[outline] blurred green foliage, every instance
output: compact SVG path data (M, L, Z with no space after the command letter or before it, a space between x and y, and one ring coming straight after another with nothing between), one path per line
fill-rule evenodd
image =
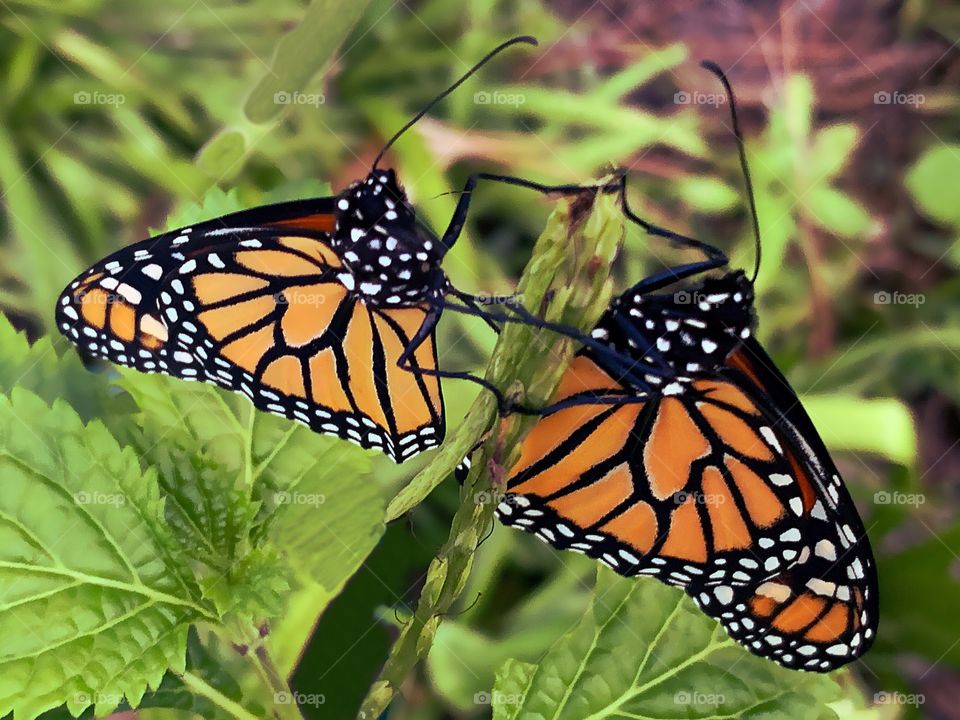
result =
M518 32L535 34L551 52L596 43L605 30L571 21L542 0L394 3L389 0L131 3L124 0L6 0L0 25L0 305L14 324L0 323L0 417L4 457L17 460L0 503L12 503L11 484L30 476L37 510L23 521L25 530L44 538L78 514L64 499L79 491L125 496L125 530L109 527L108 505L90 511L105 531L60 563L74 604L93 628L105 603L129 610L137 632L111 625L118 647L140 648L144 657L127 664L83 641L61 605L1 607L0 714L16 706L25 718L66 701L73 712L95 701L100 712L143 697L142 717L228 717L295 716L274 696L278 674L318 702L300 708L307 717L349 717L380 670L400 620L409 617L427 565L445 539L460 500L452 482L441 483L425 502L403 504L409 524L384 527L385 507L431 457L399 467L261 414L220 391L132 373L86 369L52 327L53 302L62 287L88 264L157 228L178 226L258 203L327 193L361 174L386 136L493 45ZM959 236L960 126L955 115L927 118L904 166L887 162L881 171L890 195L905 194L916 218L889 215L858 192L873 167L860 158L872 125L858 116L824 115L813 78L801 69L778 79L749 145L765 254L758 283L762 338L804 399L860 506L879 561L883 615L877 645L855 669L819 683L746 657L722 673L691 671L690 682L653 695L654 684L608 682L611 662L643 672L643 649L671 612L688 624L670 648L695 654L693 635L722 654L724 637L666 587L600 577L600 587L626 595L631 636L620 617L600 618L590 562L561 556L526 535L499 528L478 548L454 609L440 623L425 663L409 677L388 715L394 720L490 716L477 692L516 694L519 703L494 705L495 718L521 717L539 702L553 715L616 717L610 694L631 698L631 712L658 717L676 691L726 694L715 715L735 715L784 691L767 717L811 716L880 717L869 705L875 691L916 692L927 668L960 669L957 563L960 546L953 446L960 422ZM717 243L742 267L752 265L752 242L735 154L726 137L727 109L644 101L688 89L677 79L700 58L696 46L628 46L629 62L549 62L550 54L518 53L494 62L398 143L389 156L430 225L444 227L467 173L488 168L549 182L581 182L660 152L682 169L632 175L630 203L657 222ZM464 289L510 292L547 217L548 206L519 189L490 186L477 191L467 231L444 267ZM450 367L480 368L495 340L479 322L447 318L438 339ZM630 230L612 277L621 286L681 255ZM130 602L144 587L115 586L149 551L164 559L140 578L160 604L139 612ZM472 387L445 385L450 427L457 428L476 395ZM45 663L27 700L18 655L31 653ZM39 563L40 556L4 540L0 563ZM325 498L323 504L284 506L284 492ZM564 657L581 664L579 686L564 674ZM53 590L36 578L16 592L42 594ZM580 651L592 635L612 654ZM102 673L67 675L73 666L102 666ZM254 625L274 617L265 640ZM161 613L176 597L185 612ZM895 712L918 716L924 708L906 705ZM890 503L894 493L924 500ZM67 460L80 470L58 474Z

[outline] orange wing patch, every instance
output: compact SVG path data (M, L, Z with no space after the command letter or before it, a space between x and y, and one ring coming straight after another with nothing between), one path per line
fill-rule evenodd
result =
M675 398L664 398L660 403L649 438L644 447L643 458L652 493L657 499L665 500L684 488L691 478L691 462L708 454L710 446L683 404Z
M327 331L338 309L346 297L346 288L338 283L319 283L317 284L287 287L282 290L283 306L281 326L284 339L287 345L297 347L305 345L319 338Z
M316 214L293 218L270 223L271 226L278 227L302 229L331 233L335 229L336 221L336 216L332 213L316 213Z
M625 464L621 464L609 472L596 482L552 501L548 504L562 515L581 527L588 527L596 523L609 514L619 505L627 500L633 492L633 485L631 473ZM522 489L528 483L524 483L516 491L526 493L530 492ZM536 488L535 483L530 486ZM549 490L544 486L543 490Z
M606 392L615 393L624 391L623 386L615 380L591 359L585 355L577 355L564 374L553 400L555 402L566 399L576 394L590 391L602 393Z
M707 560L707 549L703 525L700 518L695 497L690 496L686 498L682 505L672 514L668 536L660 549L661 554L692 562L702 563Z

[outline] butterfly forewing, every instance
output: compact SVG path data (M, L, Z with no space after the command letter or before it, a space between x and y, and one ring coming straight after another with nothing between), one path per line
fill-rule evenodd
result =
M203 380L247 396L258 408L301 422L316 431L345 438L369 448L379 448L399 462L441 442L443 435L443 404L437 379L398 368L398 359L428 315L426 306L376 307L352 291L356 282L327 233L335 227L330 203L317 200L261 208L164 235L121 250L84 274L65 291L58 303L58 321L64 334L89 354L148 372L159 372L189 380ZM410 357L414 369L434 369L437 363L432 332Z

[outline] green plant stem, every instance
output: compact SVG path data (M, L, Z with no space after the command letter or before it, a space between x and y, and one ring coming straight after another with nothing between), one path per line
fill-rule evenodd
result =
M273 706L273 716L279 720L300 720L304 717L298 706L295 696L288 683L274 663L265 646L259 645L249 655L254 662L260 675L264 680L272 694Z
M207 699L228 714L238 720L259 720L257 717L194 674L188 671L180 676L185 686L189 688L192 692Z
M401 631L380 674L361 706L359 718L379 718L418 661L426 656L441 620L464 591L478 542L493 520L497 494L502 492L503 467L509 467L519 452L520 443L537 419L514 415L494 426L461 491L461 504L455 513L448 539L430 565L415 613ZM552 214L517 289L527 309L552 321L565 322L586 331L594 325L610 299L609 267L623 234L622 214L613 197L588 195L562 200ZM512 324L505 326L486 372L487 379L514 393L526 404L547 404L575 351L573 340L523 325ZM478 441L495 420L495 406L488 393L483 393L472 408L462 429L413 483L415 490L405 496L404 504L429 492Z

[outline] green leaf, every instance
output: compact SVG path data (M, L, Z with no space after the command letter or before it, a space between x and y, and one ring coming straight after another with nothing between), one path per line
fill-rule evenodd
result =
M123 449L99 422L84 426L76 413L61 401L51 408L28 391L15 390L10 398L0 395L0 471L5 487L0 497L0 588L0 635L5 639L0 664L0 716L14 710L18 718L33 718L43 711L66 702L74 714L95 703L99 715L114 709L124 696L134 707L148 687L157 687L167 668L183 669L187 625L211 612L192 599L197 595L164 518L155 472L143 473L132 449Z
M200 203L192 202L181 205L167 216L164 228L155 230L154 234L187 226L244 209L245 205L241 201L236 189L225 191L217 187L213 187L205 193Z
M209 574L200 579L204 599L211 602L224 622L240 621L249 628L280 615L285 594L289 588L288 579L289 571L274 548L264 545L249 552L229 568L226 573L217 575Z
M50 337L43 337L31 345L24 334L17 332L6 317L0 314L0 392L8 394L16 386L32 391L49 403L59 399L67 400L85 421L100 415L122 412L122 405L105 375L87 371L77 353L69 345L64 356L59 356Z
M325 587L328 591L335 594L371 551L384 532L385 497L383 489L373 482L357 480L367 470L365 463L354 465L352 473L349 466L340 465L341 471L336 473L312 472L294 489L277 491L273 499L284 506L278 513L272 536L293 561L298 573ZM326 457L326 464L333 464L333 457Z
M925 152L906 174L905 184L919 208L931 218L938 222L948 225L960 225L960 203L957 202L956 189L960 184L960 145L951 145L935 144Z
M598 576L592 608L572 631L557 642L535 667L515 663L500 670L492 699L497 720L513 720L517 718L554 718L558 720L586 720L644 718L648 720L684 717L711 718L757 716L821 719L837 717L825 704L839 697L839 688L829 677L791 671L752 655L737 645L715 622L699 612L693 602L679 590L647 578L627 579L601 568Z
M354 479L367 471L371 454L337 439L317 434L296 423L255 410L246 398L205 384L190 383L160 375L147 375L121 368L119 384L129 392L139 408L137 419L146 436L154 442L176 443L194 453L200 452L209 460L219 464L225 472L241 474L246 488L254 488L259 479L267 484L260 489L269 500L275 492L292 489L304 478L314 473L340 474Z
M264 717L263 708L257 707L246 698L242 687L236 676L242 674L236 666L240 664L238 654L230 648L225 648L216 635L208 634L203 642L195 629L190 629L187 642L186 668L183 673L168 673L158 689L145 695L139 707L142 712L145 708L160 708L183 711L208 720L233 720L244 715L235 708L246 707L254 717Z
M956 634L945 629L956 627L956 609L960 603L960 585L955 570L960 549L960 522L943 529L921 521L919 526L911 529L920 534L919 541L911 547L894 555L880 558L878 570L883 600L881 626L884 630L878 634L878 643L890 653L917 653L933 662L943 662L956 667L960 662L960 644L956 643ZM897 592L903 588L909 588L909 593Z
M153 444L142 438L136 444L142 459L158 471L161 487L165 496L165 517L186 555L223 573L247 552L249 534L260 504L251 500L249 492L242 482L242 476L233 471L228 471L199 452L187 453L168 443Z
M198 166L209 176L217 181L230 180L242 167L241 161L247 152L247 141L244 133L236 129L226 128L215 134L199 151L196 162Z
M509 659L496 672L495 685L498 702L493 702L493 698L490 693L481 693L475 696L475 701L478 705L482 702L493 704L493 720L509 720L517 716L513 712L513 706L520 704L532 682L537 669L536 664Z
M827 127L819 131L814 138L810 156L810 174L815 178L832 178L844 167L860 137L860 129L854 124L840 124Z
M815 95L812 79L808 76L803 74L795 74L788 77L784 84L784 97L783 102L785 110L784 117L787 129L791 136L794 143L801 144L810 136Z
M724 182L716 178L708 176L693 176L680 179L676 184L676 192L683 201L701 212L717 213L731 209L739 202L739 195Z
M347 4L334 0L313 0L302 22L279 42L270 71L254 88L247 100L244 110L250 120L257 123L267 122L276 116L284 106L278 99L281 95L302 91L312 76L324 66L362 16L370 0L355 0Z
M869 229L872 223L871 217L859 203L840 191L825 184L817 184L801 200L811 220L828 232L847 238L862 237Z
M917 458L917 437L912 414L903 401L893 398L881 398L867 399L857 396L832 393L827 395L806 395L801 398L804 406L828 447L832 449L871 452L907 466L913 466Z

